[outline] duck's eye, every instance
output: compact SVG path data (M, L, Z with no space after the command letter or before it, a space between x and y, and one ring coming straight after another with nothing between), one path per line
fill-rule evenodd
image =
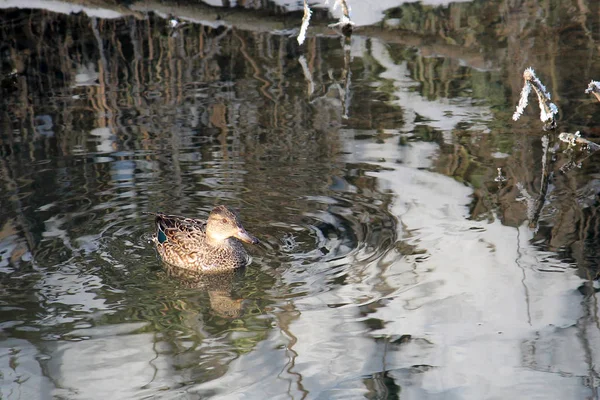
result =
M222 221L225 225L228 221L226 218L223 218Z

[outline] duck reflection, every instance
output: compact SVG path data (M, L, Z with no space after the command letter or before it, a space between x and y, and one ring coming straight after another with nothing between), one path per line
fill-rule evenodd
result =
M224 318L231 319L240 317L243 313L243 298L233 298L232 291L236 281L245 275L245 267L239 268L234 270L208 274L173 266L166 263L162 263L168 278L177 279L182 287L193 289L200 289L204 290L208 293L211 309L218 315Z

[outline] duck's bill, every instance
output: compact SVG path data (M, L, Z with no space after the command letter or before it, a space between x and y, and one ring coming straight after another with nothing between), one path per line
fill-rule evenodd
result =
M240 228L236 234L235 237L240 240L244 242L252 244L256 244L260 241L255 237L249 234L242 228Z

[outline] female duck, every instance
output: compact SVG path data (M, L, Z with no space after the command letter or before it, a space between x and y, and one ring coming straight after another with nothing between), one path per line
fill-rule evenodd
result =
M225 206L217 206L211 212L207 221L158 213L154 214L156 226L156 233L153 240L160 256L165 263L178 267L203 272L215 272L231 270L247 265L250 259L244 247L238 240L254 244L259 243L257 239L246 232L238 216Z

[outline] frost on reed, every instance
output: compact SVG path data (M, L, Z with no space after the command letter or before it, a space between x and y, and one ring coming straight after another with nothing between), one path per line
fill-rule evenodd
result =
M577 141L581 138L580 131L578 131L573 134L574 133L563 132L559 134L559 140L569 144L570 147L576 145Z
M580 131L574 133L563 132L559 134L559 140L569 144L569 148L575 147L577 144L581 145L581 148L594 152L600 150L600 145L590 141L582 137Z
M342 15L337 23L328 25L330 26L328 27L340 29L345 36L350 36L353 30L355 24L351 21L349 8L345 0L336 0L334 4L334 10L340 4L342 11Z
M309 7L307 1L308 0L304 0L304 14L303 16L301 28L299 34L297 38L299 44L302 45L305 40L306 36L306 32L308 28L310 19L312 12Z
M590 141L582 137L579 131L575 132L576 133L563 132L559 134L559 140L568 143L568 148L563 152L569 155L571 159L560 168L560 172L566 173L575 168L581 168L583 161L590 157L600 150L600 145ZM573 150L578 144L583 152L574 152ZM578 154L576 158L574 158L574 154Z
M600 100L600 82L592 80L585 91L586 95L591 93L596 97L599 102Z
M523 74L524 82L524 86L521 92L521 96L515 112L513 115L513 120L516 121L520 118L524 110L528 104L528 97L532 88L537 94L540 110L540 120L545 123L544 129L554 129L556 126L555 116L558 112L557 106L551 102L551 97L546 88L535 74L534 70L530 67L525 70Z
M350 19L350 13L349 8L345 0L335 0L334 9L339 5L341 5L343 15L340 18L338 23L332 24L328 27L340 29L342 33L346 36L350 36L352 34L353 28L355 24ZM304 0L304 13L301 28L297 38L299 44L302 45L306 38L306 34L309 24L312 12L307 2L309 0ZM328 0L324 2L327 4Z

